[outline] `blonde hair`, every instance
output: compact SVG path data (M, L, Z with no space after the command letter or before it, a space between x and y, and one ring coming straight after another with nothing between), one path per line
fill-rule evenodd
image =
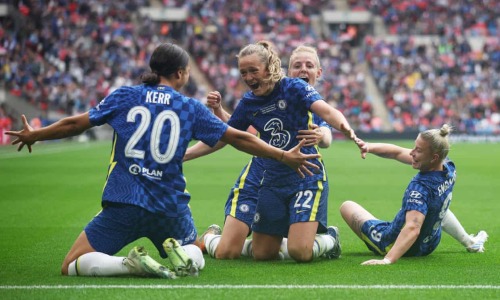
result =
M316 66L318 69L321 68L320 61L316 48L306 45L300 45L292 51L292 52L289 59L289 70L292 66L292 62L295 56L296 56L300 53L310 53L314 55Z
M279 81L285 76L281 67L281 61L278 55L269 41L259 41L259 42L245 46L239 53L237 56L238 59L249 55L256 54L258 55L260 62L264 64L269 73L269 77L262 79L266 83L274 84Z
M450 149L450 144L448 138L449 134L454 130L449 124L445 124L439 129L431 129L421 132L420 136L430 144L431 149L432 153L437 153L442 161L446 158Z

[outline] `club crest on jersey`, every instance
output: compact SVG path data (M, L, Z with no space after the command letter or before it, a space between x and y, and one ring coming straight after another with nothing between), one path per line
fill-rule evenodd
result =
M277 105L280 110L285 110L287 106L287 102L284 100L278 100Z

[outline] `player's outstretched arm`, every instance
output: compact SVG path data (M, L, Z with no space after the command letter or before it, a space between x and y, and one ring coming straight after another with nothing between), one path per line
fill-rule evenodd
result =
M237 130L231 127L229 127L225 134L222 136L221 141L229 144L241 151L257 156L275 159L284 163L296 171L301 177L305 177L304 173L311 176L313 174L308 168L318 169L318 166L306 160L311 159L319 158L321 154L304 154L300 152L300 148L304 145L305 141L304 139L295 147L287 151L271 146L250 133Z
M360 149L363 160L369 152L383 158L394 159L406 164L412 164L412 158L410 154L411 153L411 149L401 147L393 144L383 143L370 143L366 142L361 139L357 138L355 141L359 148Z
M33 152L31 146L38 141L57 139L64 138L77 135L92 127L90 121L88 112L86 113L75 116L64 118L48 126L35 130L30 126L24 114L21 116L23 124L23 129L19 131L7 131L5 134L12 136L16 138L12 143L14 145L19 144L18 151L21 151L24 146L26 145L30 153Z
M207 155L219 150L227 144L223 142L219 142L213 147L211 147L200 141L187 149L183 159L184 162L187 161L203 156Z
M350 126L347 120L343 114L338 110L334 108L322 100L318 100L313 103L310 108L312 112L313 112L319 116L334 128L343 133L345 137L354 141L356 139L356 135L354 131Z

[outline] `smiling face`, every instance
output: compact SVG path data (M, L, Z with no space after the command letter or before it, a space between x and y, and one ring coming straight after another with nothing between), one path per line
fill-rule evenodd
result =
M269 77L269 73L265 64L259 58L258 54L254 53L246 56L240 57L238 62L240 74L242 79L245 83L251 90L256 96L264 96L270 94L274 87L274 84L265 82L265 79Z
M311 52L301 51L303 52L298 52L292 55L290 61L288 73L289 77L297 77L302 79L307 82L312 86L314 86L317 80L322 74L322 69L319 67L317 55Z
M424 139L419 135L415 141L415 146L410 153L412 160L412 167L419 170L424 172L427 171L432 171L439 170L441 166L441 162L438 154L432 152L429 142Z

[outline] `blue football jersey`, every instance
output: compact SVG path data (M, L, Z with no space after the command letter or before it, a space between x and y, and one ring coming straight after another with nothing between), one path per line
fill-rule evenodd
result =
M195 99L189 98L166 86L157 86L139 85L130 87L121 87L109 95L96 106L89 111L91 125L109 124L114 130L114 135L110 163L102 198L103 202L107 201L137 205L155 213L160 213L172 217L177 217L189 213L188 203L190 199L189 193L185 190L186 185L182 168L182 160L191 139L200 140L213 147L226 131L228 126L215 117L205 106Z
M400 230L404 227L407 211L414 210L418 211L425 215L425 219L418 238L409 250L405 254L405 256L418 256L430 254L438 246L441 236L441 222L444 217L452 199L452 193L456 178L456 172L454 163L447 159L444 163L444 171L419 172L410 182L404 194L402 202L402 207L392 222L394 242Z
M274 89L268 96L255 96L252 91L245 93L228 122L229 125L241 130L245 130L251 125L257 130L260 139L271 145L288 151L300 142L297 138L298 130L308 129L310 124L314 123L313 113L309 110L312 103L322 99L321 95L310 85L301 79L285 77L275 85ZM262 184L279 186L298 182L303 180L296 172L284 164L276 160L261 158L265 172ZM312 161L321 167L315 176L307 176L306 180L326 180L321 159ZM317 153L317 146L302 147L302 153Z

